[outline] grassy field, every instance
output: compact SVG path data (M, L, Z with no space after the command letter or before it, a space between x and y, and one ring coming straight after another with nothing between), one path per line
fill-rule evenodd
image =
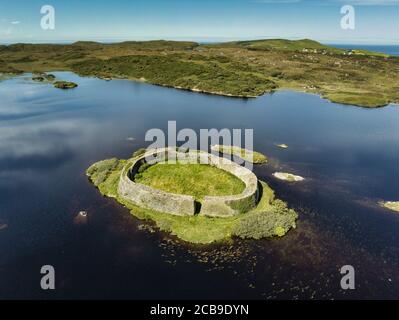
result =
M131 214L142 220L152 221L160 230L176 236L180 239L187 242L198 244L207 244L215 242L230 241L233 237L237 237L247 239L255 239L276 237L280 237L284 235L291 229L296 227L296 220L298 216L294 210L288 208L284 202L275 199L273 190L264 182L261 183L261 199L257 207L253 210L247 213L233 217L219 218L212 218L199 215L187 217L181 216L177 216L148 209L142 208L118 196L117 190L121 171L126 164L126 160L119 160L114 158L98 162L94 164L87 170L87 174L92 182L104 196L115 198L120 203L130 210Z
M79 42L69 45L41 44L17 44L6 46L0 46L0 74L14 74L28 72L72 71L85 76L96 76L102 78L116 78L138 80L154 84L203 92L241 97L255 97L271 91L285 88L319 94L332 101L366 107L376 107L383 106L391 102L399 102L399 58L363 50L351 51L330 47L308 39L295 41L277 39L269 40L244 41L202 45L192 42L155 41L143 42L127 42L112 44L104 44L93 42Z
M241 180L229 173L212 166L201 164L184 164L178 163L174 164L158 163L148 168L135 176L135 182L140 183L170 193L189 195L195 196L196 200L201 201L206 195L213 196L233 195L242 193L245 189L245 185Z

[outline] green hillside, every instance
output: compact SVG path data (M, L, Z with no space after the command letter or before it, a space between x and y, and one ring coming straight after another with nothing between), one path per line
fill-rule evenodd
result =
M0 74L6 75L33 72L72 71L85 76L96 76L102 78L118 78L145 81L153 84L215 94L242 97L255 97L279 89L290 89L318 94L334 102L349 104L365 107L380 107L392 102L399 102L399 58L363 50L344 50L325 45L312 40L296 40L272 39L268 40L241 41L213 44L200 44L193 42L163 41L132 41L108 44L86 41L76 42L70 45L60 44L15 44L7 46L0 46Z

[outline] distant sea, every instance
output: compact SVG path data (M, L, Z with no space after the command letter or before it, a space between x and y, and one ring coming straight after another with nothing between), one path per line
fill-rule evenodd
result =
M322 42L324 44L338 48L345 49L362 49L371 51L384 53L392 55L399 56L399 45L386 45L350 44L338 44ZM172 40L181 41L185 40L190 41L196 41L201 44L207 44L224 42L231 41L237 41L238 39L233 38L203 39L169 39ZM105 43L115 43L125 41L130 41L127 39L112 39L114 40L106 39L94 39L94 41ZM49 43L65 44L71 44L76 41L57 40L59 41L52 41ZM0 45L9 45L13 43L3 42L0 41ZM132 41L143 41L151 39L136 39ZM35 42L38 43L48 43L46 40L42 42ZM246 40L244 38L239 40ZM21 43L25 43L22 40Z
M330 45L338 48L347 49L362 49L371 51L384 53L392 55L399 56L399 45L364 45L336 44L330 44Z

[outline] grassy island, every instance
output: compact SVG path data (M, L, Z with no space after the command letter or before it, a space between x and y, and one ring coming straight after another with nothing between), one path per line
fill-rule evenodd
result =
M288 149L288 145L286 144L276 144L277 147L283 149Z
M34 72L33 75L32 79L33 81L42 82L51 82L55 81L56 77L52 74L48 74L39 72Z
M392 211L399 212L399 201L397 202L387 201L389 202L380 202L380 205L383 207L388 209Z
M305 180L303 177L289 173L280 172L276 172L272 175L276 178L280 180L282 180L290 182L300 182Z
M139 219L153 221L160 230L170 233L187 242L199 244L206 244L228 240L235 236L245 239L257 239L283 236L292 228L296 228L297 213L293 210L288 208L285 202L276 199L273 190L264 182L260 182L260 200L255 208L248 212L231 217L209 217L200 215L188 216L178 216L141 207L121 197L118 192L119 180L126 164L135 159L119 160L115 158L94 163L87 171L88 177L104 196L115 198L120 203L130 210L133 215ZM214 171L219 169L194 165L174 165L156 164L152 166L147 166L139 173L138 180L155 186L164 188L168 191L183 192L196 196L199 200L207 194L218 195L241 191L243 187L239 181L225 173ZM183 175L181 170L193 175L195 179L190 176ZM200 173L205 173L213 176L209 179Z
M254 151L247 150L239 147L233 146L216 145L211 147L212 150L218 152L222 154L233 155L241 158L246 161L256 164L262 164L267 163L268 160L266 156L258 152Z
M399 102L399 58L379 53L362 50L349 50L334 48L308 39L295 41L276 39L272 40L243 41L213 44L200 44L193 42L158 41L136 42L131 41L111 44L105 44L94 42L77 42L69 45L61 44L14 44L0 47L0 74L19 74L25 72L71 71L84 76L94 76L104 79L129 79L182 89L236 97L255 97L279 89L288 89L316 93L334 102L349 104L365 107L377 107L384 106L391 102Z
M44 72L39 72L35 71L37 72L33 72L32 80L37 82L48 83L52 83L55 88L62 89L72 89L77 87L78 86L76 83L64 81L56 81L56 76L52 74L42 73Z
M76 83L64 81L58 81L54 83L54 87L60 89L72 89L78 87L78 85Z

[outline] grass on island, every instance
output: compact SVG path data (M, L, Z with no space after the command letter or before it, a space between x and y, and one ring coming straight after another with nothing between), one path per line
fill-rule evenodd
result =
M135 177L135 182L149 186L169 193L189 195L194 196L197 201L201 201L206 196L219 196L241 194L245 188L245 183L233 175L225 171L209 165L203 164L187 164L179 162L175 164L163 163L158 163L145 169L143 172L138 173Z
M77 83L72 82L62 81L56 81L56 76L52 74L47 74L39 71L36 71L32 72L32 80L36 82L47 83L52 83L55 88L67 90L65 89L72 89L78 87Z
M291 229L296 227L296 220L298 216L294 210L288 208L284 202L275 199L273 190L265 183L261 181L262 193L262 197L257 207L250 212L233 217L219 218L214 218L198 215L190 217L181 216L177 216L140 207L119 197L117 191L120 175L122 170L128 161L115 158L98 162L94 164L87 170L87 174L92 182L104 196L112 197L131 211L131 214L140 219L151 221L162 231L170 233L182 240L190 243L201 244L207 244L215 242L228 241L233 237L239 237L245 239L255 239L275 237L280 237L284 235Z
M380 202L380 205L384 207L393 211L399 212L399 201L397 202L387 201L389 202Z
M211 147L211 150L224 154L230 155L234 155L241 158L246 161L251 163L258 164L262 164L267 163L268 160L266 156L258 152L254 151L247 150L239 147L233 146L216 145Z
M64 81L58 81L54 83L54 87L60 89L72 89L78 87L78 85L76 83Z
M56 77L52 74L48 74L40 72L33 72L32 80L38 82L51 82L55 81Z
M83 76L94 76L106 79L114 78L139 80L154 84L218 94L243 97L255 97L279 89L288 89L316 93L334 102L369 107L383 106L391 102L399 102L399 57L362 50L346 50L332 47L307 39L295 41L280 39L243 41L213 44L200 44L192 42L157 41L104 44L93 42L78 42L70 45L58 44L16 44L0 46L0 74L18 74L26 72L72 71Z

